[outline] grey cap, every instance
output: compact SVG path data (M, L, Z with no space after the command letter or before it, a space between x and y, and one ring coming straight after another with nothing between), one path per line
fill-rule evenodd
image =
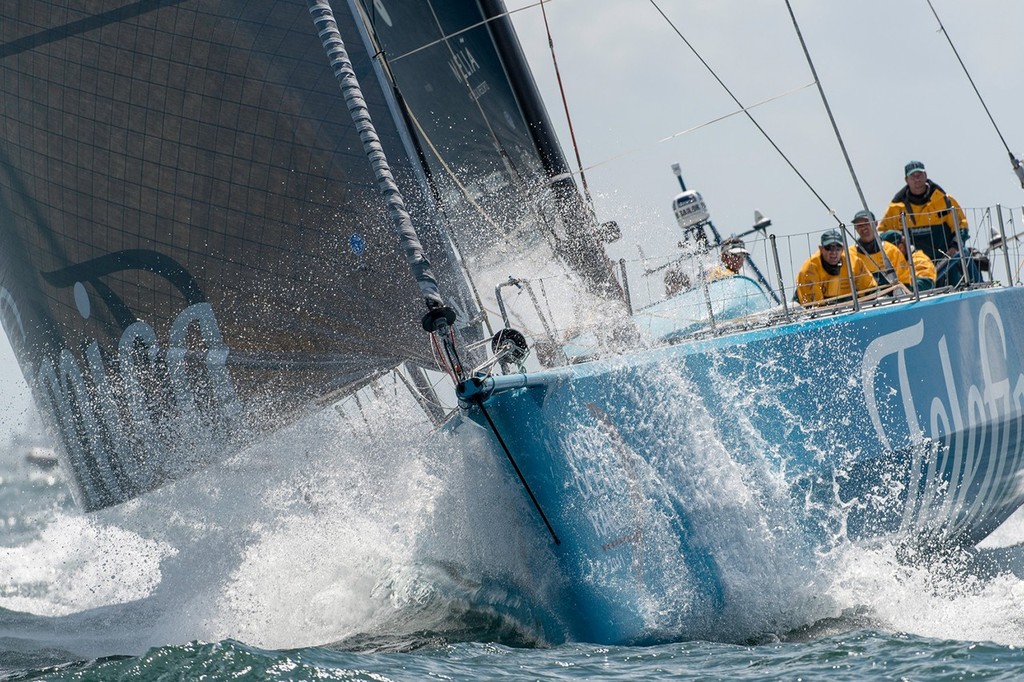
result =
M908 176L916 172L927 172L924 163L920 161L915 160L908 162L905 166L905 176Z
M842 245L843 241L842 234L837 230L829 230L822 234L821 239L821 246L828 246L834 244Z

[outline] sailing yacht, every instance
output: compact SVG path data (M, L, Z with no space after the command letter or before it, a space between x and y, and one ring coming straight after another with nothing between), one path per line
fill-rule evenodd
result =
M856 542L896 536L926 548L969 545L980 540L1024 502L1017 480L1022 467L1024 290L989 283L918 292L807 312L789 304L787 295L752 279L707 280L695 269L690 288L664 300L635 306L626 269L601 248L617 231L598 220L580 195L501 0L433 2L231 0L129 3L41 0L0 9L0 121L0 317L41 411L53 427L77 500L86 511L110 507L192 474L268 432L353 393L399 367L427 411L474 456L498 458L529 504L537 543L549 543L563 586L557 618L565 638L604 643L644 642L700 634L708 619L728 618L747 574L742 557L771 544L779 566L799 567L838 534ZM450 373L461 407L453 416L438 410L429 371ZM510 311L504 301L513 290L531 299L531 311ZM515 317L544 330L537 339L513 329ZM545 295L555 277L572 295ZM760 232L763 253L778 253L768 233ZM502 309L505 329L496 328L491 301Z

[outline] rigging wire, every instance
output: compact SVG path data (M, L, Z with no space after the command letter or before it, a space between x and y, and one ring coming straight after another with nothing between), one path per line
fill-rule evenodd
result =
M555 545L560 545L561 541L522 472L505 441L486 408L482 397L478 395L473 400L478 406L484 416L501 447L507 459L513 468L522 486L527 493L530 499L553 540Z
M504 240L507 246L513 246L510 242L495 217L476 201L467 187L462 183L457 174L449 165L439 149L435 145L415 115L410 108L408 115L414 126L438 161L445 173L453 182L470 205Z
M482 219L490 225L503 244L513 250L515 246L506 231L499 225L497 217L492 215L488 210L477 202L468 188L462 182L455 171L448 163L442 153L436 146L411 109L406 109L410 120L448 177L454 184L468 204L473 208ZM557 249L557 238L547 230L544 235L550 240L553 235L556 242L551 244L553 249ZM476 286L466 268L465 273L469 278L476 293ZM482 302L477 294L478 300L481 310L484 310ZM484 322L490 331L490 321Z
M372 57L384 71L399 101L398 105L420 133L448 174L455 182L473 207L478 210L493 227L497 227L495 222L468 194L465 188L447 165L416 118L412 110L406 103L398 88L390 62L386 55L376 31L375 26L377 7L375 3L371 3L373 13L368 17L364 17L364 22L376 51ZM455 252L454 256L461 267L472 297L481 312L485 309L474 277L464 263L463 250L455 234L447 229L446 235ZM488 335L493 335L490 320L486 314L482 314L479 319L487 330ZM431 190L435 189L433 181L428 177L426 181ZM440 201L435 200L435 205L439 211L444 212ZM468 320L467 326L472 326L477 319Z
M871 215L865 196L850 157L818 75L802 33L792 8L790 0L784 0L815 83L851 176L861 202L862 208ZM896 279L896 272L884 248L879 247L879 251L881 255L885 272L884 276L892 285ZM869 220L874 238L877 243L881 244L875 220Z
M812 87L815 83L808 83L791 90L771 97L744 108L738 109L662 138L648 145L640 145L621 153L604 159L586 166L583 170L588 171L637 153L645 147L663 143L704 128L724 120L793 94L802 90Z
M1021 162L1013 153L1010 149L1003 135L995 121L986 103L964 63L930 0L926 0L939 25L940 30L946 38L961 67L969 81L1009 156L1015 173L1021 182L1022 188L1024 188L1024 167Z
M736 104L763 136L821 204L838 222L842 227L843 223L836 213L821 196L764 129L749 112L740 101L726 85L714 70L686 38L661 8L655 0L650 0L650 2L667 23Z
M434 357L438 365L451 379L456 385L465 378L465 372L461 360L458 355L454 330L449 324L446 330L430 332L430 342Z
M475 96L473 88L470 83L467 75L462 75L459 79L466 88L467 94L473 102L503 164L510 177L515 179L522 183L523 175L513 162L504 145L495 132L493 125L482 105L479 96ZM433 0L427 0L427 6L434 20L435 25L439 33L443 35L445 31L435 10ZM456 54L449 39L444 39L444 45L453 62L456 60Z
M869 210L867 202L843 139L815 68L805 41L789 0L784 0L792 21L799 41L802 48L813 78L841 150L864 210Z
M473 101L510 178L517 180L524 193L524 200L531 208L535 218L549 229L542 231L556 253L560 252L562 240L551 227L549 218L533 199L534 186L526 184L523 173L516 166L497 134L478 97L474 96L468 78L462 76L461 81L466 86L468 94ZM493 216L475 200L470 191L461 181L431 140L423 127L410 108L406 107L405 112L442 167L445 173L455 184L459 191L475 211L487 222L506 245L512 245L505 230L500 227L498 217ZM455 54L450 42L453 38L497 19L509 17L514 13L536 7L539 2L511 11L505 11L454 32L446 33L438 17L431 0L427 0L427 5L433 17L435 26L441 37L393 58L384 56L383 50L374 55L390 73L392 63L430 47L443 43L454 60ZM545 187L550 188L560 179L573 176L572 171L549 177ZM586 196L591 213L593 208L588 191ZM471 281L471 286L476 294L475 283ZM484 322L490 328L489 320Z
M574 153L585 198L592 212L594 211L593 203L584 171L571 117L556 56L551 32L545 8L545 0L540 0L540 6L552 61L567 122Z
M538 2L512 10L508 10L448 34L444 34L442 29L442 37L419 46L395 57L389 58L390 62L395 62L405 58L467 32L504 17L511 17L513 14L531 9L551 0L541 0Z
M757 102L746 107L733 95L733 100L741 108L657 140L654 144L660 144L670 140L696 131L713 124L742 113L747 115L753 121L748 112L761 106L783 98L815 85L811 82ZM389 57L387 61L392 63L410 56L425 49L441 43L466 32L500 18L538 7L542 7L553 0L539 0L539 1L495 16L453 32L394 57ZM564 176L580 176L586 198L590 204L591 198L586 180L584 176L586 172L636 153L648 145L641 145L614 156L609 157L586 166L582 165L570 119L569 126L578 165L577 170L566 172ZM412 121L416 127L425 138L435 155L441 162L448 176L454 180L462 193L469 199L473 208L494 226L494 219L470 197L466 188L462 186L451 169L447 167L438 150L434 149L429 139L425 137L425 132L414 116ZM807 181L779 149L763 129L754 121L755 125L769 141L825 207L828 208L824 201L814 190ZM672 27L714 76L718 78L707 64L673 25ZM561 79L556 67L556 73L561 86ZM671 26L672 22L661 12ZM718 79L727 92L728 88ZM564 90L563 92L563 103L565 103ZM566 114L568 120L569 114L567 109ZM549 30L549 46L551 42ZM556 180L563 176L552 178ZM655 5L660 13L660 8Z

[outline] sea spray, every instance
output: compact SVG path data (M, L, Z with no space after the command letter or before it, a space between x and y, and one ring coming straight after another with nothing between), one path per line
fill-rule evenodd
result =
M901 558L897 542L873 547L851 544L838 550L828 558L831 577L825 589L827 595L847 613L857 612L869 618L876 629L892 632L908 632L924 637L992 642L1019 647L1024 646L1024 564L1020 546L998 558L987 554L993 550L966 550L921 559L918 563L909 564Z
M486 581L515 585L531 574L530 549L523 542L516 513L523 505L497 462L467 462L474 454L462 451L447 433L430 434L425 425L410 429L408 421L379 404L366 414L367 428L321 443L321 457L297 474L290 484L303 491L302 502L281 510L280 519L247 548L219 603L224 629L244 622L240 635L247 641L275 647L358 639L366 645L373 637L403 639L418 631L444 636L447 629L464 630L468 625L457 621L461 615L490 605L474 602ZM488 632L476 632L476 637L489 638Z
M73 575L75 587L94 595L92 601L75 601L68 585L53 584L49 601L31 609L39 614L90 608L104 610L114 624L95 647L83 642L80 654L135 653L158 643L235 638L263 646L307 646L347 640L375 646L433 636L530 643L560 639L557 623L544 613L549 593L558 589L558 576L543 541L537 542L525 502L504 463L473 449L447 431L435 432L406 394L385 392L363 403L360 418L328 410L300 422L219 465L112 509L74 518L74 523L52 526L48 533L70 527L67 548L38 551L44 563L72 555L79 565L93 560L108 570L103 576L80 570Z
M272 610L254 615L253 622L233 619L231 610L220 606L234 590L239 572L267 536L306 513L307 526L294 529L298 537L312 537L317 528L309 488L311 466L328 456L339 471L358 470L345 461L359 462L360 451L345 451L340 417L328 412L223 464L114 509L85 515L74 509L65 490L56 509L46 496L29 496L28 473L4 476L5 522L4 546L0 548L0 607L39 617L18 627L19 636L31 638L35 627L47 633L48 646L62 646L81 656L140 652L155 644L196 639L217 639L264 628L261 637L273 640L272 622L284 619ZM266 575L280 578L296 560L278 565L259 564ZM297 600L287 608L309 613L311 607ZM395 434L407 431L400 420L393 425ZM336 631L313 643L322 643L338 636ZM87 623L105 622L105 627L90 629ZM286 582L294 582L294 576L283 575Z
M61 513L53 517L36 539L14 547L0 549L0 574L6 579L2 591L4 607L15 610L49 616L61 616L90 609L137 600L149 595L160 580L159 562L176 551L165 544L149 540L115 526L94 522L84 515Z
M417 550L396 550L390 571L361 566L349 547L343 550L369 578L359 585L354 571L335 584L309 584L315 577L287 567L305 563L302 537L313 538L317 523L328 526L332 488L308 485L320 480L355 481L355 473L322 478L297 463L325 460L324 468L351 450L370 445L355 461L371 460L375 439L394 446L417 439L368 434L381 426L410 425L413 416L388 410L364 425L366 435L323 415L325 429L300 430L247 463L234 460L232 472L190 481L191 493L178 492L150 508L132 507L117 515L79 514L70 508L68 493L53 485L18 486L35 472L5 470L1 493L7 515L35 520L5 524L5 574L19 563L32 573L1 596L2 628L8 650L29 650L39 660L139 652L153 645L247 634L262 642L302 641L301 612L311 624L334 613L335 624L309 636L328 633L346 648L413 648L453 639L529 642L497 620L485 621L486 609L472 610L469 596L511 604L544 602L524 587L531 579L558 582L542 537L537 538L518 489L504 467L475 452L461 455L438 446L412 452L429 479L418 484L435 503L434 522L418 521ZM960 576L934 563L906 567L897 558L895 545L867 548L845 543L817 560L824 583L805 586L805 601L779 589L757 598L792 606L777 631L783 640L800 640L858 628L1019 645L1024 641L1024 559L1015 544L1024 538L1024 524L1017 515L982 550L1005 552L997 568L981 572L969 561ZM213 515L232 505L200 502L217 489L239 509L229 521L252 518L253 541L218 581L202 570L203 556L191 556L191 569L178 558L195 554L184 541L174 548L166 540L191 527L197 535L212 534ZM793 567L771 564L764 553L751 555L730 571L738 582L752 566L792 577ZM279 579L291 583L294 598L279 603L259 590L272 588ZM341 550L326 543L313 549L318 560L344 566ZM387 535L388 527L365 520L364 529L351 537L367 545L366 534ZM80 574L55 570L69 557L75 566L90 562L98 569ZM213 595L202 617L190 597ZM269 521L276 513L307 507L278 524ZM493 577L513 579L507 584L480 580L488 563ZM456 562L426 561L428 550L433 558L463 552ZM234 494L227 495L215 480L226 477ZM191 508L168 512L169 505L189 500ZM353 511L369 514L366 496ZM433 638L417 629L424 624L435 626ZM420 508L404 501L394 513ZM496 513L508 503L517 516ZM759 579L755 571L748 587L753 594ZM273 461L286 470L275 479ZM163 557L159 570L147 558ZM741 458L755 459L763 453L747 452ZM660 603L671 613L678 603ZM262 490L266 494L254 500L249 493ZM163 585L154 589L150 581L159 577ZM151 599L134 599L152 589ZM746 606L755 611L758 601L745 601ZM783 624L807 624L786 631ZM302 588L313 598L303 602Z
M661 395L660 407L651 411L640 427L659 443L657 451L671 454L648 463L669 485L663 485L657 494L672 496L672 508L685 519L691 544L699 547L714 563L723 596L714 613L697 614L696 623L680 617L686 610L667 602L662 607L663 617L679 635L719 641L740 641L781 633L828 613L830 608L820 596L818 585L821 580L814 547L803 532L802 510L783 481L783 468L777 453L765 447L742 417L742 408L712 415L689 378L682 371L662 364L652 381ZM676 428L683 422L687 429Z
M140 652L155 644L234 638L259 646L288 647L338 642L345 648L376 649L412 648L446 640L557 643L561 583L548 540L504 461L444 432L433 434L416 408L389 397L363 406L364 420L344 419L328 410L220 466L113 510L86 515L64 510L50 518L35 540L18 544L11 562L31 561L36 594L6 595L0 606L42 615L18 634L86 656ZM643 426L655 438L663 424L680 419L691 426L672 443L677 460L625 464L621 454L580 433L591 458L607 462L600 485L640 484L644 497L628 496L629 514L649 513L645 560L679 581L662 592L649 591L644 614L663 635L729 641L800 638L801 629L832 619L845 629L862 623L930 635L1021 643L1022 570L940 579L937 567L903 567L891 547L862 547L841 539L808 555L795 532L804 509L777 474L785 452L764 447L740 415L710 415L686 376L664 370L657 381L665 401ZM720 566L725 598L721 617L703 618L672 538L657 533L673 523L667 508L700 516L692 537ZM666 501L661 475L692 476L693 485Z

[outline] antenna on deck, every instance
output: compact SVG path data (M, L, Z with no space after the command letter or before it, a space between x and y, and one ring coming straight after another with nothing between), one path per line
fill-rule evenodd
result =
M710 249L704 227L708 227L712 232L715 241L714 246L719 246L723 244L721 236L711 220L709 211L700 193L693 190L687 190L679 163L672 163L672 169L683 191L673 199L673 210L678 224L684 233L684 240L688 240L692 233L695 241L703 250ZM739 238L759 231L764 232L771 224L771 220L765 217L759 210L755 210L754 217L755 223L753 227L739 235L734 234L732 238ZM748 257L746 261L764 288L778 304L782 302L754 261ZM685 241L681 241L678 246L684 245Z
M704 228L708 227L711 231L714 238L714 246L719 245L722 240L719 232L710 219L710 214L700 193L692 190L688 190L682 176L680 164L674 162L672 169L680 185L681 191L673 200L673 210L677 223L684 233L684 239L688 241L692 234L696 243L707 249L708 241Z
M685 183L682 177L681 167L679 163L672 163L672 169L677 178L681 191L685 192L687 191Z

